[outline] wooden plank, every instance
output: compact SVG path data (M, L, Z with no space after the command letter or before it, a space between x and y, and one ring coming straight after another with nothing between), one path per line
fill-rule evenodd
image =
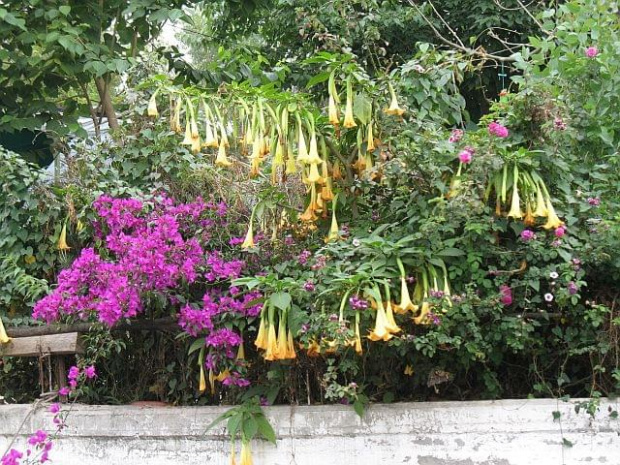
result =
M0 356L32 357L42 355L40 354L61 355L84 354L84 349L80 337L80 333L75 332L71 333L39 336L15 338L12 338L8 344L0 346Z
M84 333L101 327L101 325L89 322L81 322L68 325L60 325L56 324L39 326L17 327L5 327L9 337L18 338L32 336L37 336L77 332ZM110 330L115 331L180 331L176 318L170 317L165 317L152 320L143 320L121 321L115 324Z

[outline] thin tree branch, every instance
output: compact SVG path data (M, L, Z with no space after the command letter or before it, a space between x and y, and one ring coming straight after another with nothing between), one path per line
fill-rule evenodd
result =
M446 44L471 56L476 56L486 60L493 60L501 62L516 62L515 58L511 56L506 57L488 53L484 51L464 46L449 40L442 35L433 24L415 3L413 0L407 0L410 5L416 10L433 31L439 40Z

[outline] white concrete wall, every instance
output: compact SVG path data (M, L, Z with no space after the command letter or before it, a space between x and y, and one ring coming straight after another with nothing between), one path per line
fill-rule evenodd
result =
M620 420L610 417L609 411L618 410L618 402L604 400L594 420L583 411L577 414L572 403L550 400L505 400L493 402L458 402L408 403L372 406L362 420L348 406L272 407L265 409L278 435L278 445L254 441L254 465L367 465L390 464L427 465L527 465L620 464ZM188 465L193 464L228 465L230 444L224 433L224 426L217 427L205 435L205 427L217 416L228 409L217 407L168 407L84 406L76 405L68 418L68 426L50 454L55 465ZM0 455L32 407L27 405L0 405ZM41 427L51 428L51 415L40 407L26 422L18 443L23 445L27 436ZM561 422L553 421L553 413L561 411ZM562 446L564 438L573 443L572 447Z

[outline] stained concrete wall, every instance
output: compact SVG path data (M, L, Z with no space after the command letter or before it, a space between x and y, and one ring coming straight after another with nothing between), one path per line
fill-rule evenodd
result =
M568 403L552 400L504 400L493 402L458 402L408 403L371 406L362 420L347 406L271 407L265 410L278 435L277 447L263 441L253 443L254 465L367 465L390 464L427 465L527 465L620 464L620 422L609 413L618 409L617 402L604 400L594 418L582 411L576 414L573 401ZM66 429L52 451L53 463L60 465L184 465L194 464L228 465L230 443L224 433L224 426L219 426L205 434L206 425L227 409L218 407L169 407L83 406L77 405L72 408ZM0 455L26 416L25 423L17 443L23 445L27 436L41 427L51 428L51 415L42 407L27 417L33 406L28 405L0 405ZM560 421L553 419L553 411L561 411ZM565 438L573 447L563 445Z

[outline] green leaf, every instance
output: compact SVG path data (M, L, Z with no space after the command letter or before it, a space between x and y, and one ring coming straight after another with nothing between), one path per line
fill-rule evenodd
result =
M258 428L258 432L262 435L261 436L271 443L276 444L276 435L274 430L269 422L265 416L263 414L255 416Z
M236 435L243 416L241 413L239 413L229 418L227 425L228 432L231 437L231 439L234 439Z
M286 310L290 306L291 302L291 294L284 292L276 292L270 296L270 303L274 306L282 310Z
M364 418L363 417L365 413L365 404L358 399L353 403L354 412L355 411L360 418Z
M190 346L188 350L188 355L190 355L205 346L205 342L203 338L198 338L200 339L195 340Z
M66 16L70 13L71 9L71 7L67 5L62 5L64 6L60 6L59 9L60 13Z
M242 428L243 438L246 440L252 440L256 434L258 430L258 424L256 419L254 415L248 414L243 414Z
M462 256L467 254L463 251L459 249L451 247L449 247L438 252L436 255L444 257L457 257Z
M324 82L328 80L331 73L327 71L316 75L309 80L306 86L306 88L310 88L322 82Z

